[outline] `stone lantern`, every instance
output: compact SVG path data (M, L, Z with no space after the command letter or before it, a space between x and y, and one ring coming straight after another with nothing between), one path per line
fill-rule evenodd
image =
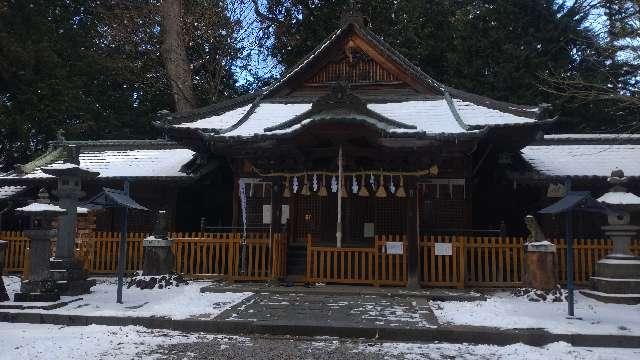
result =
M33 203L21 208L15 210L30 215L30 228L23 233L31 240L30 245L30 259L28 273L30 274L28 279L23 279L21 284L20 293L16 293L14 297L14 301L36 301L41 302L56 301L60 298L54 282L50 276L49 260L51 255L51 239L56 236L57 231L51 227L53 217L62 215L67 212L59 206L51 204L49 200L49 195L44 188L39 193L39 198Z
M58 197L60 207L66 210L66 214L59 217L58 224L58 236L55 257L50 260L51 275L58 285L61 295L73 296L88 293L95 282L86 280L86 275L84 271L84 265L81 259L74 259L78 200L86 194L81 189L82 181L96 178L100 174L86 170L73 163L60 163L41 169L44 173L56 177L58 181L57 189L52 193Z
M611 211L608 215L608 224L602 227L605 234L613 241L613 250L596 264L595 274L590 278L593 291L584 291L583 294L606 302L625 303L635 304L640 302L640 257L632 255L629 248L631 239L638 233L640 226L630 224L630 212L640 210L640 197L628 191L623 185L627 180L623 171L618 169L613 171L607 181L613 185L610 191L601 196L598 201L605 204Z

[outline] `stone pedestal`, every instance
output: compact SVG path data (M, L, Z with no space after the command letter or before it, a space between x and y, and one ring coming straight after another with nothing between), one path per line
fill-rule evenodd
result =
M548 241L542 241L540 242L533 242L525 244L525 276L524 283L525 287L541 290L550 290L555 289L558 283L557 278L557 265L555 261L556 246Z
M613 249L611 253L597 263L594 274L590 280L592 290L582 291L584 295L597 299L604 302L631 304L640 304L640 257L632 255L629 251L629 244L631 239L640 230L640 226L622 224L604 226L605 234L611 238L613 242Z
M143 275L147 276L164 275L168 274L173 270L174 257L171 246L173 241L169 239L159 239L152 236L143 240L144 259L143 260Z
M21 302L27 302L31 301L42 302L59 301L60 295L55 287L55 283L49 276L49 266L51 239L56 236L56 231L49 229L35 229L31 230L25 230L24 234L31 239L29 255L29 278L22 281L19 293L14 294L14 301Z
M6 247L7 243L4 241L0 240L0 302L8 301L9 300L9 296L8 295L1 275L3 274L4 267L4 263Z

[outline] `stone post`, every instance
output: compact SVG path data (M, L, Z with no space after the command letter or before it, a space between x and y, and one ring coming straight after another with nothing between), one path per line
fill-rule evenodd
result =
M535 218L531 215L525 216L525 223L530 233L525 244L525 272L524 285L528 288L532 288L545 291L554 289L558 285L557 272L557 265L555 261L556 246L547 240Z
M0 240L0 302L8 301L9 297L5 288L2 276L4 268L4 263L6 247L7 245L6 241L4 241Z
M556 246L548 241L527 243L525 249L526 253L525 258L525 277L524 281L525 287L541 290L551 290L555 288L558 283L557 278L557 265L555 261Z
M173 241L168 238L167 225L168 221L166 211L158 211L158 215L153 235L148 237L143 240L143 249L144 253L143 266L143 275L147 276L164 275L168 274L173 270L174 257L171 246Z

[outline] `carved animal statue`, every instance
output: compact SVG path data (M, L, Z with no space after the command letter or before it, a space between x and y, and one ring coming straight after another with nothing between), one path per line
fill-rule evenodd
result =
M538 242L547 240L542 230L539 225L534 216L528 214L525 218L525 223L530 233L527 239L528 242Z

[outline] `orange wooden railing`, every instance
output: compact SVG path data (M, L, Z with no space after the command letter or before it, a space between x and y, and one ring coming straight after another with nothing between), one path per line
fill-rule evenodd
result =
M376 236L374 248L363 248L357 247L345 248L313 246L310 235L307 239L307 260L306 281L313 283L317 282L343 284L395 285L404 286L407 282L407 243L404 236ZM403 242L403 254L389 254L385 252L387 241Z

